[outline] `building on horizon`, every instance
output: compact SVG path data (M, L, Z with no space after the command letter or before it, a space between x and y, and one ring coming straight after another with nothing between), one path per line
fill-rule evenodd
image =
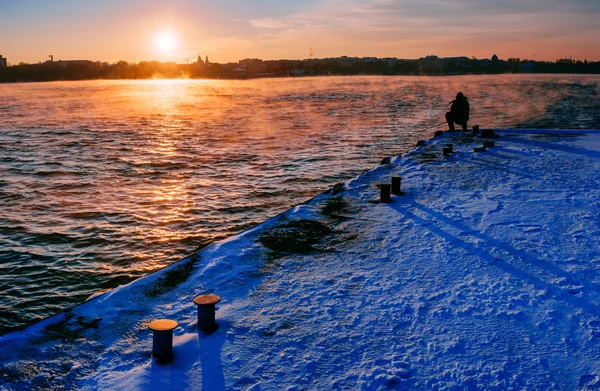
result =
M90 65L94 62L90 60L60 60L55 61L53 55L49 55L51 56L47 56L51 59L45 61L44 64L50 64L53 66L61 67L64 69L68 67L66 66L79 65L83 65L88 66Z
M0 55L0 68L7 68L7 60L5 57L4 59L2 55Z

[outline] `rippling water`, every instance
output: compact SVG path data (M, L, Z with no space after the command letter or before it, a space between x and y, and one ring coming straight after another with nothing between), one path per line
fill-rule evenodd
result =
M473 122L487 127L600 128L599 76L502 75L451 77L340 77L235 81L175 80L145 81L101 81L0 85L0 292L0 334L52 314L81 301L98 290L122 284L171 263L211 239L225 237L252 226L378 164L383 157L402 154L412 148L419 139L430 138L435 129L422 130L440 122L456 92L462 91L470 98Z

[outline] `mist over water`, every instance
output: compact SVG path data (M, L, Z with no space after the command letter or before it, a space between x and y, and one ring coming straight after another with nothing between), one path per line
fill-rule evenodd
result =
M472 124L498 128L516 127L529 128L600 129L600 76L528 75L444 77L336 77L232 81L178 80L68 82L0 85L0 292L0 334L79 303L98 290L115 287L173 262L212 239L223 238L253 226L376 165L386 156L401 155L414 147L418 139L427 139L446 126L423 130L443 121L449 103L460 90L470 99Z

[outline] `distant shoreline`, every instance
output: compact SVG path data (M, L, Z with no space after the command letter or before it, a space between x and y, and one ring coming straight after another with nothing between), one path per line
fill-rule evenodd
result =
M534 61L515 58L500 60L495 56L490 59L479 59L464 57L439 58L435 56L429 56L416 60L406 60L394 58L375 58L371 57L359 58L342 57L329 59L277 60L264 61L259 59L246 59L235 63L219 64L199 59L195 62L186 64L151 62L130 63L122 61L113 64L85 60L51 61L35 64L21 64L0 68L0 83L37 82L91 80L126 80L179 79L240 80L262 78L300 77L313 76L449 76L501 74L600 74L600 62L592 62L568 59L562 59L555 62Z

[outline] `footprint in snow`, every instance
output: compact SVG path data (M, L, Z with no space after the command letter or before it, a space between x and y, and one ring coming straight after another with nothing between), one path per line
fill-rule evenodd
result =
M505 207L502 203L498 203L497 207L494 209L489 211L488 214L492 214L502 212L505 208Z
M578 386L581 387L588 385L590 385L593 383L597 383L597 376L593 374L586 374L581 376L579 382Z
M568 293L572 295L578 295L583 292L582 291L581 287L573 287L569 289L568 288Z
M396 372L396 376L397 376L403 379L407 379L411 377L412 375L409 369L405 368L399 368Z
M589 325L592 330L592 335L597 338L600 337L600 321L595 320L589 322Z

